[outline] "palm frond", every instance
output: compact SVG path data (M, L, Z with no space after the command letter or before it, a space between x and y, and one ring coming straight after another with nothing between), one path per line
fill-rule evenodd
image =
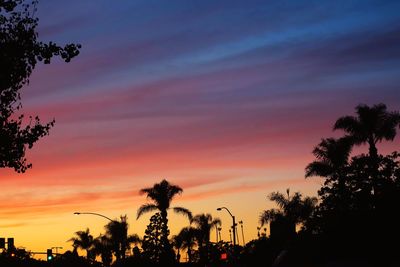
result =
M153 211L158 210L158 207L156 205L152 204L146 204L142 205L138 210L137 213L137 219L138 219L145 213Z
M169 184L168 193L168 199L172 200L173 199L175 195L180 194L184 191L183 190L181 187L175 185Z
M289 199L285 198L285 197L282 193L278 192L273 192L269 195L269 199L272 201L276 202L276 203L279 207L284 208L288 203Z
M342 116L344 117L340 117L335 123L333 129L336 130L342 130L346 132L351 134L355 133L358 128L359 128L359 123L360 125L358 118L357 118L353 116Z
M312 163L308 164L305 170L305 176L306 178L314 176L324 177L328 177L334 171L332 167L327 163L322 161L313 161Z
M269 209L271 210L266 210L261 213L259 218L259 222L261 226L263 226L268 223L274 220L279 216L282 216L282 214L279 210L275 209Z
M185 208L181 207L173 207L174 212L185 216L191 221L193 217L191 211Z
M393 141L395 137L397 134L397 127L400 126L400 114L397 112L388 112L380 121L381 123L381 127L379 128L377 133L375 142L380 141L383 139L391 141Z
M222 225L222 223L220 219L218 218L214 218L210 225L211 225L211 228L215 228Z
M221 226L222 224L221 219L219 218L214 218L214 219L211 223L211 225L217 226Z

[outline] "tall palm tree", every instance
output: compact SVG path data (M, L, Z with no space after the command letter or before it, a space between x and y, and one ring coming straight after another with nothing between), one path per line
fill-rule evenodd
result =
M88 227L85 231L79 231L75 232L76 237L74 237L68 240L69 242L73 242L72 246L73 246L75 252L78 249L86 250L86 256L88 259L89 252L93 244L93 237L90 233L90 231Z
M356 145L367 144L369 145L369 156L376 158L378 155L376 144L384 140L393 141L397 133L396 129L400 124L400 114L397 112L388 112L385 104L378 104L371 107L364 105L358 105L356 108L357 117L351 116L343 116L337 120L334 126L334 130L343 130L347 135L351 137Z
M208 259L208 255L210 244L210 233L213 228L216 228L221 225L221 221L218 217L213 219L211 214L206 214L202 213L204 214L199 214L193 217L192 222L197 230L198 235L197 236L198 243L200 254L200 262L205 263L207 263Z
M290 191L288 188L285 195L279 192L275 192L271 193L268 197L271 201L273 201L278 205L279 209L272 209L264 211L260 216L260 222L261 226L267 223L278 221L286 221L291 228L291 231L294 232L297 224L305 222L311 215L317 203L317 199L314 197L307 197L303 198L299 192L294 193L294 195L290 196Z
M378 167L379 164L378 159L378 151L376 146L378 142L385 140L389 141L393 141L397 132L397 128L400 124L400 114L397 112L388 112L385 104L378 104L371 107L364 105L358 105L356 108L357 117L351 116L343 116L337 120L334 126L334 130L343 130L353 141L355 145L368 144L369 148L370 166L371 169L372 185L375 196L376 192Z
M114 220L105 225L106 233L107 238L111 241L113 250L115 254L117 260L124 259L126 251L130 248L130 244L135 243L140 243L140 238L136 234L132 235L128 235L128 231L129 225L127 221L127 215L123 216L120 216L120 221Z
M145 188L141 189L139 193L147 195L147 199L151 199L154 203L145 204L141 206L138 210L137 215L137 219L141 217L145 213L158 210L160 213L163 223L162 235L163 239L168 240L168 223L167 212L170 208L170 204L175 196L182 193L183 189L178 186L171 184L164 179L159 183L154 184L153 187ZM187 209L182 207L173 207L172 209L177 213L182 214L186 216L190 219L192 218L191 212Z
M196 230L197 228L200 234L199 241L199 242L208 245L210 241L210 233L213 228L218 228L218 226L221 226L221 221L218 217L213 219L211 214L206 214L202 213L204 214L199 214L193 217L192 221L191 221L195 226Z

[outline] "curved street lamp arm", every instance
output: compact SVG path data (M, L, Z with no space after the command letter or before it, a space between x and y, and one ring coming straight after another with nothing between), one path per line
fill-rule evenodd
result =
M94 215L102 217L109 220L109 221L113 222L115 221L106 216L101 214L89 212L74 212L75 215L86 214Z
M227 212L228 210L228 212L232 218L234 217L231 212L230 212L228 208L224 207L220 207L222 208L218 208L217 210L225 209Z
M235 216L233 216L231 212L230 212L228 208L225 207L221 207L216 209L219 211L222 211L220 210L224 209L229 213L232 218L232 224L233 240L233 246L236 247L236 225L237 225L235 221Z

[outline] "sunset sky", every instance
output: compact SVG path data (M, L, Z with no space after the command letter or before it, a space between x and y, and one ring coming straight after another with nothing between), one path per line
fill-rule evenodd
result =
M322 180L318 178L304 179L304 167L313 160L312 149L323 137L340 136L341 132L332 132L332 125L339 116L354 114L354 107L361 103L369 104L386 103L389 110L400 110L400 1L233 1L169 1L41 0L38 7L39 38L63 44L73 42L82 44L81 54L69 64L54 59L51 65L39 65L22 93L23 112L28 115L39 115L44 122L56 118L56 123L49 135L37 143L26 155L34 167L23 174L17 174L9 169L0 169L0 237L14 237L16 246L21 246L33 251L42 251L55 246L62 246L64 252L72 247L67 241L77 231L89 227L94 236L104 232L105 219L90 215L73 216L74 211L98 212L112 218L127 214L131 232L142 236L151 214L136 220L136 211L146 200L138 191L165 178L185 190L171 205L187 207L195 214L202 212L221 218L223 239L228 241L231 219L228 213L215 211L220 206L227 206L238 220L243 220L246 242L256 237L259 212L273 206L266 198L273 191L300 191L304 194L316 196ZM184 217L170 214L171 235L189 223ZM400 136L394 142L378 145L382 153L399 150ZM210 239L216 240L214 231Z

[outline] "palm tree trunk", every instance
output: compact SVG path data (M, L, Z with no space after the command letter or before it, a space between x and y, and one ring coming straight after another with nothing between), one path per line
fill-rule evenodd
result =
M345 191L346 190L345 185L345 176L343 172L341 170L338 175L338 180L339 198L339 207L341 212L343 212L344 211L346 206Z
M188 262L190 262L191 264L192 260L192 252L190 247L189 246L187 250L188 258Z
M121 260L121 256L120 249L119 247L116 247L115 251L116 261L120 261Z
M375 142L373 137L370 137L368 141L369 147L369 154L371 158L377 158L378 156L378 154Z
M168 242L168 223L167 212L166 210L162 210L161 212L162 224L162 228L161 239Z
M373 138L374 137L370 137L368 142L369 146L370 167L371 178L373 194L373 205L376 209L378 190L378 170L379 166L378 159L378 154L375 142Z
M125 253L126 251L126 245L125 244L121 244L121 253L122 259L125 259L126 257Z

